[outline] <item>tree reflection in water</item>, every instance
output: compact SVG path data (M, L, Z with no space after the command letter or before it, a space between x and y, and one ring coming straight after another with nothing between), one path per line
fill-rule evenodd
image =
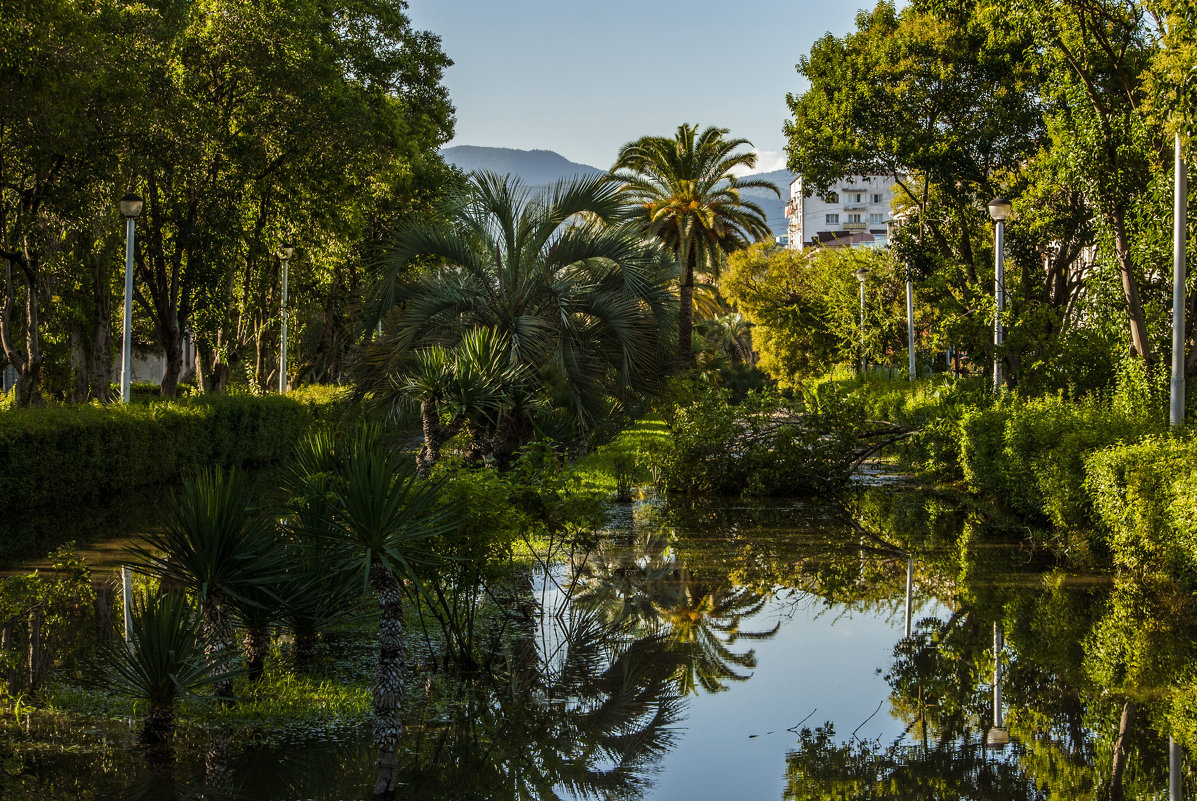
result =
M552 631L546 634L527 626L508 654L506 673L458 685L452 702L424 710L423 736L416 738L400 769L409 796L425 799L551 799L566 795L579 798L636 799L648 788L656 762L671 747L682 707L671 682L675 667L663 636L637 634L630 626L605 622L591 610L568 606L549 611Z

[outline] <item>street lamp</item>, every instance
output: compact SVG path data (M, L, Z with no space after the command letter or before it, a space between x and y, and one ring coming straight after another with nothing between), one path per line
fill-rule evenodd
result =
M1187 178L1181 136L1179 129L1175 136L1174 238L1173 337L1172 370L1170 393L1170 425L1175 429L1184 423L1185 401L1185 306L1187 198Z
M854 274L860 285L860 319L861 371L863 375L866 370L865 320L865 282L870 274L870 270L863 267L856 270Z
M142 211L144 203L140 196L130 193L119 200L120 211L126 222L126 252L122 357L121 396L122 403L128 403L130 399L131 366L131 323L133 276L133 264L135 241L135 221Z
M288 263L294 252L294 246L289 243L285 243L280 246L278 255L281 262L282 273L281 316L281 334L279 380L279 393L283 394L286 390L287 360L287 311L288 289Z
M995 280L995 291L996 307L994 327L994 375L993 390L996 394L1001 391L1004 383L1000 356L997 351L1001 346L1003 339L1002 317L1004 312L1006 296L1004 284L1004 224L1011 211L1011 202L1000 196L989 202L988 209L991 217L996 225L995 243L996 257Z

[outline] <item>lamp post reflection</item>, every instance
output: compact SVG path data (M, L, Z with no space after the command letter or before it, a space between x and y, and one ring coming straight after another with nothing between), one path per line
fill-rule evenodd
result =
M1002 667L1003 635L1000 623L995 622L993 628L993 647L994 663L993 686L993 727L988 731L987 744L991 747L1001 749L1010 742L1009 732L1004 725L1002 698L1002 684L1003 672Z

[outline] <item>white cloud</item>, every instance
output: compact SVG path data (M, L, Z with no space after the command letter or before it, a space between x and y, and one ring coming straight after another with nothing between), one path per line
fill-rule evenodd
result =
M786 165L786 156L785 152L771 151L753 150L757 157L757 162L756 167L750 170L742 169L732 170L738 177L749 174L771 172L777 170L784 169Z

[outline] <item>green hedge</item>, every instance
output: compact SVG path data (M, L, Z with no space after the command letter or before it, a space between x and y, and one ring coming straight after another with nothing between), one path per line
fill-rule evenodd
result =
M1119 405L1101 400L1069 401L1056 396L1026 400L1013 398L992 407L966 413L960 423L961 461L964 477L970 489L1007 510L1033 522L1049 522L1059 529L1079 530L1092 526L1096 521L1085 485L1085 458L1099 449L1140 438L1159 428L1150 408L1132 412Z
M0 414L0 509L12 510L67 503L177 479L181 474L200 465L249 466L274 462L289 454L297 441L316 424L334 423L343 417L347 408L336 389L314 386L282 396L217 395L143 405L116 406L80 405L7 410Z
M1090 455L1086 462L1085 485L1116 565L1140 572L1164 572L1192 587L1197 587L1197 440L1190 434L1183 438L1153 436L1131 444L1107 448Z

